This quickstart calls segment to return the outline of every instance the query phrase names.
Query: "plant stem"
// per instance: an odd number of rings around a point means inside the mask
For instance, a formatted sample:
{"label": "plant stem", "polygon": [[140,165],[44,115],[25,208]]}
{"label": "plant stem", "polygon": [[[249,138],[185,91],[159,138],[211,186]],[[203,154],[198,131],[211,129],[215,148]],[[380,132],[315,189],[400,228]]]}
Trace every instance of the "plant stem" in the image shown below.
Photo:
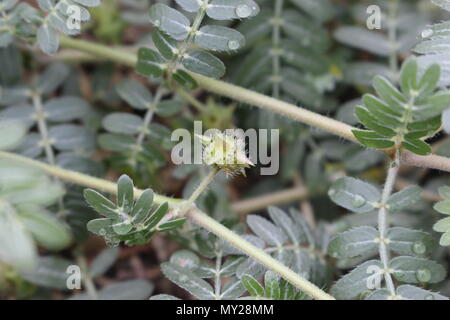
{"label": "plant stem", "polygon": [[216,300],[220,300],[221,298],[221,284],[222,286],[221,279],[222,257],[222,252],[216,240],[216,257],[215,276],[215,292]]}
{"label": "plant stem", "polygon": [[205,190],[208,186],[213,180],[216,175],[220,170],[220,169],[214,167],[202,181],[200,184],[194,191],[189,198],[183,205],[183,206],[180,211],[179,216],[184,216],[193,206],[195,202],[198,198]]}
{"label": "plant stem", "polygon": [[43,144],[47,160],[51,165],[55,165],[55,157],[53,149],[51,145],[50,137],[49,137],[47,125],[45,119],[45,115],[42,104],[42,99],[40,93],[36,92],[32,92],[31,96],[33,104],[36,114],[37,122],[39,133],[41,137],[41,143]]}
{"label": "plant stem", "polygon": [[[296,287],[315,298],[325,300],[334,300],[334,298],[307,280],[303,278],[273,258],[262,250],[251,244],[221,224],[197,209],[189,211],[186,216],[192,221],[202,226],[209,231],[228,242],[262,264],[269,269],[277,273]],[[113,194],[117,194],[117,184],[112,182],[53,166],[15,154],[0,151],[0,159],[4,159],[9,160],[15,163],[22,164],[41,169],[49,174],[53,175],[69,182],[107,192]],[[180,204],[184,204],[184,200],[180,199],[174,199],[155,194],[154,199],[156,204],[168,203],[170,208],[174,210],[179,209]],[[139,198],[143,191],[136,188],[134,194],[135,199]]]}
{"label": "plant stem", "polygon": [[235,233],[205,214],[198,210],[192,210],[186,215],[190,220],[213,233],[220,238],[228,242],[262,264],[278,274],[297,288],[301,289],[307,294],[318,300],[334,300],[334,298],[326,293],[322,290],[281,263],[273,258],[268,254],[245,240]]}
{"label": "plant stem", "polygon": [[93,300],[98,300],[98,293],[92,278],[89,273],[89,271],[85,257],[81,254],[76,258],[78,265],[79,265],[82,272],[82,280],[88,294],[92,299]]}
{"label": "plant stem", "polygon": [[379,247],[379,251],[380,259],[383,265],[384,271],[383,273],[386,285],[392,296],[395,296],[396,294],[394,283],[392,279],[391,273],[389,268],[390,254],[386,241],[387,241],[386,234],[387,236],[388,220],[387,216],[388,212],[387,203],[392,193],[395,186],[397,176],[399,171],[400,166],[399,155],[397,151],[397,156],[389,165],[389,167],[386,181],[383,189],[380,207],[378,214]]}
{"label": "plant stem", "polygon": [[398,0],[389,0],[388,9],[388,36],[390,47],[390,53],[389,60],[390,68],[392,75],[391,77],[393,81],[397,82],[398,72],[398,55],[397,32],[397,24],[398,4]]}
{"label": "plant stem", "polygon": [[[259,93],[218,80],[191,73],[191,75],[197,82],[199,86],[214,93],[233,99],[242,103],[260,107],[288,117],[292,119],[321,129],[327,132],[341,137],[354,142],[358,142],[352,132],[355,128],[344,123],[279,100],[264,95]],[[62,47],[74,49],[99,57],[129,66],[134,67],[137,61],[137,57],[134,53],[120,49],[92,43],[82,40],[73,39],[65,36],[60,36],[60,43]],[[421,156],[413,154],[407,150],[402,153],[402,164],[430,168],[450,172],[450,158],[432,155],[428,156]],[[391,154],[393,150],[385,150],[386,153]]]}
{"label": "plant stem", "polygon": [[197,109],[197,111],[201,113],[205,111],[206,110],[205,106],[188,92],[181,87],[180,86],[176,86],[174,89],[176,93],[188,103]]}
{"label": "plant stem", "polygon": [[289,203],[300,200],[305,200],[308,196],[308,191],[303,187],[297,187],[291,189],[269,194],[264,195],[249,199],[239,201],[232,204],[232,208],[236,213],[244,215],[253,212],[264,209],[272,205],[272,206]]}

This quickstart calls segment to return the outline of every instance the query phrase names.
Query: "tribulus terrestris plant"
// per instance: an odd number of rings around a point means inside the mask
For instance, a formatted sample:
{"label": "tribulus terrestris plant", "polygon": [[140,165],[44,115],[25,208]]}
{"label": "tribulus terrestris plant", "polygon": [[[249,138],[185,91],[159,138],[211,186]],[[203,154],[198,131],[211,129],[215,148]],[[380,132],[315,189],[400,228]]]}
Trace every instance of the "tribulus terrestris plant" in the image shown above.
{"label": "tribulus terrestris plant", "polygon": [[442,21],[450,7],[449,0],[385,0],[375,5],[367,1],[301,0],[200,0],[151,1],[92,0],[2,0],[0,6],[0,297],[11,299],[91,299],[312,300],[356,299],[361,300],[448,300],[450,296],[449,261],[450,219],[441,216],[450,214],[450,116],[448,22]]}

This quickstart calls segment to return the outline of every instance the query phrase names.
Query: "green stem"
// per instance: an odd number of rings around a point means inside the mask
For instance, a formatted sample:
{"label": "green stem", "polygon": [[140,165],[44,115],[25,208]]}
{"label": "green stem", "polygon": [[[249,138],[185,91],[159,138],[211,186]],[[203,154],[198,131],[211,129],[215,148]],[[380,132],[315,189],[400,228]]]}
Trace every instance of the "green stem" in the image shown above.
{"label": "green stem", "polygon": [[399,51],[397,40],[397,24],[398,4],[398,0],[389,0],[388,13],[388,36],[390,47],[390,53],[389,60],[390,68],[392,75],[392,80],[397,82],[398,72],[398,49]]}
{"label": "green stem", "polygon": [[[355,128],[344,123],[279,100],[264,95],[253,91],[218,80],[191,73],[191,76],[196,80],[200,87],[222,96],[224,96],[249,105],[257,106],[288,117],[292,119],[318,128],[324,131],[341,137],[354,142],[358,142],[352,132]],[[134,53],[119,49],[92,43],[82,40],[73,39],[65,36],[61,36],[60,43],[62,47],[74,49],[108,60],[114,61],[132,67],[136,65],[137,61],[137,57]],[[402,154],[402,164],[414,166],[425,167],[450,172],[450,158],[433,155],[427,156],[419,156],[405,150]],[[386,150],[387,154],[392,150]]]}
{"label": "green stem", "polygon": [[174,89],[176,93],[188,103],[197,109],[198,112],[202,113],[206,111],[206,107],[199,101],[188,92],[181,87],[180,86],[176,86]]}
{"label": "green stem", "polygon": [[[269,269],[275,272],[298,288],[314,298],[324,300],[334,300],[334,298],[307,280],[297,274],[262,250],[247,241],[204,213],[197,209],[188,212],[186,217],[222,239],[229,242],[237,248]],[[0,151],[0,159],[6,159],[18,164],[22,164],[41,169],[49,174],[53,175],[69,182],[88,187],[113,194],[117,194],[117,185],[112,182],[53,166],[15,154]],[[172,210],[177,210],[186,203],[181,199],[174,199],[155,194],[154,197],[155,204],[160,204],[167,202]],[[134,195],[136,200],[142,194],[143,190],[135,189]]]}
{"label": "green stem", "polygon": [[312,297],[319,300],[334,300],[334,298],[328,294],[281,263],[262,250],[256,247],[242,238],[238,235],[199,210],[192,210],[186,215],[190,220],[213,233],[220,238],[228,242],[245,253],[250,257],[254,259],[278,274],[283,278]]}
{"label": "green stem", "polygon": [[85,257],[82,254],[77,257],[77,262],[82,272],[82,280],[88,294],[92,299],[93,300],[98,300],[98,293],[96,289],[95,285],[91,276],[89,273],[89,271]]}
{"label": "green stem", "polygon": [[205,190],[208,186],[213,180],[216,175],[220,170],[219,168],[213,168],[208,174],[202,181],[182,207],[179,214],[180,216],[184,216],[193,206],[195,202],[198,198]]}
{"label": "green stem", "polygon": [[387,203],[393,191],[400,166],[399,157],[397,151],[397,156],[389,165],[389,167],[386,181],[383,189],[380,207],[378,214],[379,247],[379,251],[380,259],[382,263],[384,268],[383,272],[386,285],[389,291],[392,296],[396,296],[396,292],[394,283],[392,279],[391,272],[390,267],[389,269],[390,253],[387,244],[388,239],[386,238],[387,234],[388,222],[388,218],[387,216],[388,212]]}
{"label": "green stem", "polygon": [[[358,142],[352,132],[355,128],[344,123],[279,100],[267,96],[223,81],[213,79],[196,74],[189,74],[196,80],[199,86],[209,91],[238,101],[247,104],[256,106],[285,116],[298,121],[321,129],[325,131],[355,142]],[[133,53],[109,47],[80,40],[72,39],[68,37],[62,36],[60,41],[61,47],[80,50],[96,56],[101,56],[107,59],[133,67],[137,64],[137,56]]]}
{"label": "green stem", "polygon": [[31,95],[32,100],[35,111],[39,133],[41,137],[41,143],[43,144],[47,160],[51,165],[55,165],[55,156],[53,148],[52,148],[47,126],[45,119],[45,115],[42,104],[42,99],[40,93],[36,92],[32,92]]}

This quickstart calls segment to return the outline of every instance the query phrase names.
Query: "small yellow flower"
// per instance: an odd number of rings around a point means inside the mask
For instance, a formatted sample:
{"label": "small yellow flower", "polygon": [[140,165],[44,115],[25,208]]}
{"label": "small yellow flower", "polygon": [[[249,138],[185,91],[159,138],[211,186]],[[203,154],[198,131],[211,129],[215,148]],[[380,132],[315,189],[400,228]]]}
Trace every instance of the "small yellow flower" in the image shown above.
{"label": "small yellow flower", "polygon": [[241,137],[237,135],[225,134],[218,131],[211,136],[196,135],[202,142],[204,146],[203,151],[203,159],[204,163],[210,166],[214,166],[224,171],[227,175],[242,174],[245,176],[245,169],[254,166],[250,159],[247,157],[245,149],[245,140]]}

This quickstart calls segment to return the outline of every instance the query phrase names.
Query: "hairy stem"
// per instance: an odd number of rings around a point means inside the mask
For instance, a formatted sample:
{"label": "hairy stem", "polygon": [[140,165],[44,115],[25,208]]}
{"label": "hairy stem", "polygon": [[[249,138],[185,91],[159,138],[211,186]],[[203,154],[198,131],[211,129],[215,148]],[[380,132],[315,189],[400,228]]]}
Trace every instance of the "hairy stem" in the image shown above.
{"label": "hairy stem", "polygon": [[33,106],[35,110],[36,114],[38,129],[39,133],[41,137],[41,142],[44,147],[45,152],[47,160],[51,165],[55,165],[55,156],[54,151],[51,145],[50,137],[49,137],[47,124],[45,120],[45,114],[43,108],[41,95],[37,92],[33,92],[31,95]]}
{"label": "hairy stem", "polygon": [[291,189],[273,193],[239,201],[232,204],[233,210],[238,213],[243,215],[260,210],[267,208],[269,206],[276,206],[276,205],[289,203],[300,200],[305,200],[308,196],[308,192],[306,188],[302,187],[297,187]]}
{"label": "hairy stem", "polygon": [[[358,142],[352,132],[355,128],[344,123],[279,100],[264,95],[253,91],[218,80],[191,73],[200,86],[209,91],[235,100],[247,104],[260,107],[309,125],[354,142]],[[75,49],[92,55],[95,57],[101,57],[105,60],[109,60],[132,67],[136,65],[137,61],[137,57],[134,53],[120,49],[114,48],[85,41],[70,38],[65,36],[61,36],[60,41],[61,47]],[[402,164],[430,168],[450,172],[450,159],[443,157],[433,155],[429,156],[419,156],[405,150],[402,154]],[[391,154],[393,150],[386,150],[386,153]]]}
{"label": "hairy stem", "polygon": [[309,295],[316,299],[323,300],[334,300],[334,298],[316,286],[273,258],[268,254],[245,240],[235,233],[202,212],[198,210],[192,210],[186,215],[190,220],[213,233],[220,238],[228,242],[245,253],[252,258],[256,260],[278,274],[297,288],[299,288]]}
{"label": "hairy stem", "polygon": [[92,299],[93,300],[98,300],[98,293],[96,289],[95,285],[91,276],[89,273],[89,270],[87,266],[87,262],[85,257],[81,254],[76,258],[78,265],[79,265],[82,272],[82,280],[88,294]]}
{"label": "hairy stem", "polygon": [[390,164],[389,167],[386,181],[383,189],[379,212],[378,213],[378,220],[379,242],[379,251],[380,259],[383,265],[384,270],[383,271],[385,281],[388,289],[392,296],[395,296],[396,294],[394,283],[392,279],[391,273],[388,266],[390,259],[390,254],[389,250],[387,246],[387,239],[386,237],[388,225],[388,218],[387,216],[388,212],[387,203],[392,193],[395,186],[397,176],[399,171],[400,165],[398,153],[396,157]]}
{"label": "hairy stem", "polygon": [[187,212],[192,208],[195,202],[198,198],[206,189],[213,180],[216,175],[220,170],[221,169],[215,168],[214,167],[202,181],[198,187],[197,187],[181,209],[179,215],[183,216]]}
{"label": "hairy stem", "polygon": [[392,75],[391,77],[393,81],[397,81],[398,73],[398,50],[399,50],[397,42],[397,24],[398,4],[398,0],[390,0],[388,7],[388,36],[390,47],[390,51],[389,60],[390,68]]}
{"label": "hairy stem", "polygon": [[[299,289],[316,299],[327,300],[334,300],[334,298],[316,286],[276,260],[262,250],[253,245],[238,235],[204,213],[197,209],[193,209],[185,216],[193,222],[198,224],[222,239],[231,243],[231,244],[269,269],[275,272]],[[53,166],[15,154],[6,152],[0,152],[0,159],[6,159],[18,164],[22,164],[41,169],[49,174],[53,175],[69,182],[114,194],[117,194],[117,184],[112,182]],[[185,201],[181,199],[174,199],[155,194],[154,199],[155,203],[160,204],[167,202],[170,208],[177,211]],[[135,189],[134,195],[136,200],[142,194],[143,190]]]}

